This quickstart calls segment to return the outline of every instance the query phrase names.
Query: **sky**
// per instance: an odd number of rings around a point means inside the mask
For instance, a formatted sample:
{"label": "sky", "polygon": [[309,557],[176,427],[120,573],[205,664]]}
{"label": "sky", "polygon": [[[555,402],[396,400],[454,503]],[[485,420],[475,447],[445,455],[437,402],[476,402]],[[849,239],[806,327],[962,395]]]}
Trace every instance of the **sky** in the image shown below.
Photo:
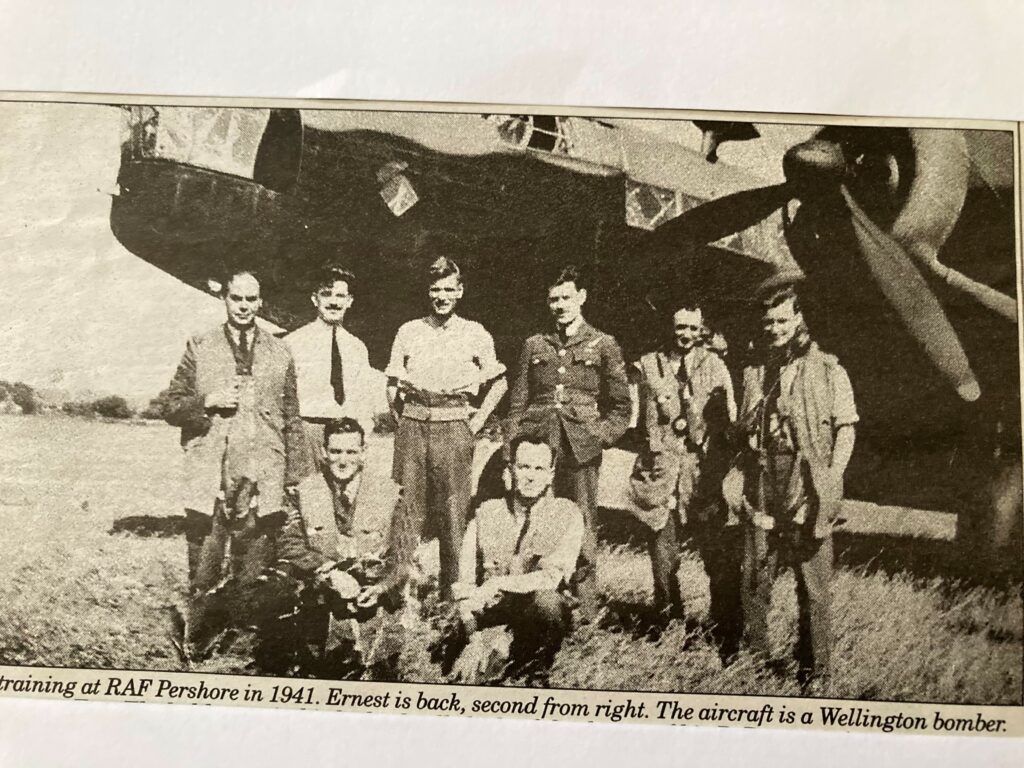
{"label": "sky", "polygon": [[0,103],[0,379],[20,380],[42,389],[121,394],[138,401],[146,401],[168,384],[188,336],[223,320],[223,306],[217,299],[194,289],[142,261],[123,248],[110,231],[109,214],[119,164],[122,123],[120,109],[95,105],[19,104]]}

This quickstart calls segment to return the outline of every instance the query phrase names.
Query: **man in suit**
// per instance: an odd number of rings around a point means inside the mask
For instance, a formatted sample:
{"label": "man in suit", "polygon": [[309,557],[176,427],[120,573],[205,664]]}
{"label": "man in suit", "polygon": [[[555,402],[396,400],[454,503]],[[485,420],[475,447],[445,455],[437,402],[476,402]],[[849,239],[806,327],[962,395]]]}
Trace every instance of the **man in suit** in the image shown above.
{"label": "man in suit", "polygon": [[585,529],[576,588],[582,620],[593,619],[597,612],[595,513],[597,509],[598,481],[603,449],[612,446],[628,429],[632,406],[621,350],[615,338],[588,325],[581,312],[588,295],[576,267],[566,267],[548,287],[548,304],[556,326],[552,331],[529,337],[523,345],[517,375],[511,391],[507,433],[510,439],[525,433],[546,440],[556,454],[555,493],[576,501],[584,517]]}
{"label": "man in suit", "polygon": [[512,442],[508,497],[484,501],[467,528],[460,555],[460,580],[454,587],[463,648],[453,667],[453,675],[464,682],[481,683],[508,675],[533,674],[543,679],[571,626],[571,604],[564,594],[576,568],[584,533],[584,520],[577,506],[567,499],[556,498],[550,493],[554,476],[554,454],[549,444],[541,438],[520,437]]}
{"label": "man in suit", "polygon": [[[377,678],[393,677],[401,640],[400,626],[392,618],[402,602],[402,590],[410,574],[417,537],[408,515],[401,513],[401,491],[386,475],[365,477],[365,437],[361,423],[349,416],[327,422],[323,432],[325,460],[322,471],[307,477],[299,484],[287,521],[277,537],[277,559],[271,574],[259,603],[257,665],[264,673],[286,674],[298,667],[301,672],[334,679],[359,675],[371,668]],[[297,605],[289,604],[298,593],[302,597]],[[279,588],[283,576],[286,588]]]}
{"label": "man in suit", "polygon": [[274,537],[286,514],[286,486],[295,484],[295,462],[303,428],[299,417],[294,364],[287,345],[256,325],[255,318],[261,306],[260,284],[251,272],[240,271],[230,274],[223,287],[227,322],[191,339],[168,389],[166,421],[180,428],[184,454],[184,496],[191,604],[185,643],[209,634],[207,624],[228,621],[230,617],[212,615],[218,602],[207,599],[224,580],[252,581],[274,557]]}
{"label": "man in suit", "polygon": [[300,412],[306,437],[299,474],[303,477],[316,473],[324,459],[324,425],[332,420],[345,417],[355,418],[361,425],[365,434],[370,434],[374,428],[369,359],[366,345],[344,327],[345,316],[353,303],[354,274],[337,266],[323,268],[311,297],[317,316],[313,321],[286,336],[295,361]]}
{"label": "man in suit", "polygon": [[737,651],[742,631],[739,570],[742,547],[735,519],[730,527],[720,487],[732,457],[728,435],[736,414],[732,380],[718,349],[713,348],[699,303],[686,300],[672,316],[672,340],[659,349],[643,355],[638,363],[641,423],[646,439],[630,482],[639,517],[651,530],[649,545],[654,581],[654,602],[662,621],[685,616],[677,574],[681,562],[680,535],[685,525],[692,535],[709,576],[711,631],[724,661],[732,659]]}

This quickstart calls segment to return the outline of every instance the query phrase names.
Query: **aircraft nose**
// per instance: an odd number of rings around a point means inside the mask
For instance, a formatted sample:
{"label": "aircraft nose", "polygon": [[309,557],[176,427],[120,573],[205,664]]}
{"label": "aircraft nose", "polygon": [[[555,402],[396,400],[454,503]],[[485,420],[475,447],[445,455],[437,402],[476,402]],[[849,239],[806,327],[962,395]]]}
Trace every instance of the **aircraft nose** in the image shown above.
{"label": "aircraft nose", "polygon": [[783,160],[783,169],[787,180],[798,184],[810,183],[814,184],[831,183],[839,183],[846,171],[846,160],[839,143],[817,139],[813,139],[794,146],[787,151]]}

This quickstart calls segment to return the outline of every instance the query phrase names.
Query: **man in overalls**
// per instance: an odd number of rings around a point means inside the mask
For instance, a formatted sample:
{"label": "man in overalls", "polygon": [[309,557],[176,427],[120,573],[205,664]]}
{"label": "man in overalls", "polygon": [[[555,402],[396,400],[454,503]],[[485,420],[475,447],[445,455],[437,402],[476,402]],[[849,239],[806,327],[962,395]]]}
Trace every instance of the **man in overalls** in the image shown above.
{"label": "man in overalls", "polygon": [[293,361],[287,345],[256,325],[255,318],[261,306],[260,283],[250,272],[242,271],[231,274],[223,286],[227,322],[191,339],[168,390],[165,420],[181,429],[181,441],[184,451],[184,499],[191,602],[182,651],[188,657],[204,654],[208,649],[195,647],[199,637],[214,637],[211,627],[229,624],[232,617],[222,615],[226,605],[213,597],[218,588],[229,581],[245,583],[256,579],[274,558],[274,538],[286,515],[286,488],[297,481],[295,469],[302,437]]}

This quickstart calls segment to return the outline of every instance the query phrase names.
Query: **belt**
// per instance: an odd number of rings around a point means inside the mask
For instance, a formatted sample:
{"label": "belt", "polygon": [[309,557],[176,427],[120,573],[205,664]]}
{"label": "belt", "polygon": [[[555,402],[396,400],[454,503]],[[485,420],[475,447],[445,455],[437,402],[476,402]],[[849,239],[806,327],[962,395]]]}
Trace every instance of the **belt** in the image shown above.
{"label": "belt", "polygon": [[450,392],[446,393],[436,392],[411,387],[407,387],[402,389],[402,399],[405,404],[415,404],[430,407],[450,407],[467,406],[469,401],[469,394],[458,392],[454,393]]}
{"label": "belt", "polygon": [[413,403],[404,403],[401,413],[402,417],[416,421],[433,422],[446,422],[463,421],[469,418],[471,411],[469,405],[455,406],[440,406],[434,407]]}
{"label": "belt", "polygon": [[415,421],[438,422],[447,422],[464,420],[468,419],[471,413],[468,395],[463,393],[441,393],[409,387],[404,390],[401,415]]}
{"label": "belt", "polygon": [[[751,514],[751,521],[755,527],[759,528],[766,531],[770,531],[775,529],[778,521],[775,517],[761,512],[753,511]],[[804,525],[807,519],[807,505],[802,503],[792,518],[788,521],[790,524],[798,527]]]}
{"label": "belt", "polygon": [[543,395],[532,401],[531,405],[560,410],[564,407],[572,407],[592,410],[596,417],[600,417],[598,404],[595,399],[584,395],[582,396],[558,392],[553,395]]}

